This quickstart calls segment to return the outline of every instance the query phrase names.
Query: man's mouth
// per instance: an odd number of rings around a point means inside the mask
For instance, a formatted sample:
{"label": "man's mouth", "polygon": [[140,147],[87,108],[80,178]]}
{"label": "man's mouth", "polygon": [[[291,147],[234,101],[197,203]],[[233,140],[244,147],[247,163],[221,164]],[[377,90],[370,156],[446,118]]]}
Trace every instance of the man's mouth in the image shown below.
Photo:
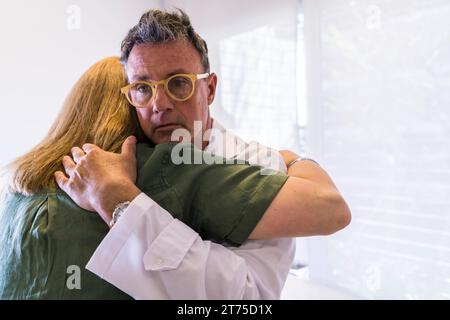
{"label": "man's mouth", "polygon": [[170,123],[168,124],[160,125],[155,128],[155,132],[158,131],[172,131],[178,128],[181,128],[182,126],[182,125],[174,123]]}

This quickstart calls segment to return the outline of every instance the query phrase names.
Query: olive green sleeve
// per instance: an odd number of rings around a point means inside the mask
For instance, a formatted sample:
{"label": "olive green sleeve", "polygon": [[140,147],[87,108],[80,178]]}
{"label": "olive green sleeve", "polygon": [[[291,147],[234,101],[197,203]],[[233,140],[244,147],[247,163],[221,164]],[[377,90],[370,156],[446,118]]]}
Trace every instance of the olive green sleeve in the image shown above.
{"label": "olive green sleeve", "polygon": [[[274,171],[272,175],[261,175],[261,167],[244,164],[226,164],[224,158],[212,156],[195,148],[189,144],[184,146],[180,149],[173,144],[163,144],[156,146],[155,150],[147,160],[140,162],[138,173],[138,186],[146,193],[176,218],[182,221],[199,233],[201,237],[219,243],[224,242],[236,246],[242,244],[248,237],[288,178],[285,174]],[[181,164],[177,155],[181,154],[184,159]],[[207,163],[214,164],[206,164],[204,159],[208,159]],[[198,159],[203,159],[199,164]],[[178,148],[176,154],[174,149]]]}
{"label": "olive green sleeve", "polygon": [[238,246],[245,242],[260,220],[269,206],[288,178],[285,174],[277,173],[270,175],[261,175],[261,168],[257,166],[241,165],[212,165],[204,167],[195,179],[197,186],[191,209],[200,230],[208,238],[222,240],[232,245]]}

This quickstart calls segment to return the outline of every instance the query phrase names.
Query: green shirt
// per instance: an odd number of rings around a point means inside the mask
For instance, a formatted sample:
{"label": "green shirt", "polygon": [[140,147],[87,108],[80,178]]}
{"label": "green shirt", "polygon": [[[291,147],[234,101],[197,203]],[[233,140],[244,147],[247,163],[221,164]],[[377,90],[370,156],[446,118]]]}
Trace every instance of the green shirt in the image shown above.
{"label": "green shirt", "polygon": [[[129,299],[130,297],[84,268],[95,250],[110,229],[97,214],[80,209],[64,192],[56,193],[40,193],[30,196],[24,196],[19,194],[9,195],[0,210],[0,299]],[[176,165],[171,160],[171,154],[175,144],[161,144],[153,148],[144,144],[139,144],[137,149],[138,171],[137,186],[176,218],[182,221],[199,233],[202,238],[237,246],[245,241],[287,179],[286,175],[279,173],[271,175],[260,175],[260,167],[246,164],[235,165],[223,164],[186,164]],[[69,289],[66,282],[73,272],[68,270],[69,266],[80,266],[82,289]],[[184,145],[181,151],[182,156],[190,155],[195,159],[207,154],[189,145]],[[209,156],[209,158],[224,162],[222,158]]]}

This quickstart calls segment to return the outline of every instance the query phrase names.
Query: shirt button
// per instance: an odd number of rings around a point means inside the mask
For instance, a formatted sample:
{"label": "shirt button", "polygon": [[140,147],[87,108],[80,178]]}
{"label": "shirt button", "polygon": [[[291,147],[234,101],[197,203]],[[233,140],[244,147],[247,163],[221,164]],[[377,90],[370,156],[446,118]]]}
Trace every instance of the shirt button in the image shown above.
{"label": "shirt button", "polygon": [[157,257],[155,258],[155,262],[158,266],[162,266],[164,263],[165,262],[163,258],[159,257]]}

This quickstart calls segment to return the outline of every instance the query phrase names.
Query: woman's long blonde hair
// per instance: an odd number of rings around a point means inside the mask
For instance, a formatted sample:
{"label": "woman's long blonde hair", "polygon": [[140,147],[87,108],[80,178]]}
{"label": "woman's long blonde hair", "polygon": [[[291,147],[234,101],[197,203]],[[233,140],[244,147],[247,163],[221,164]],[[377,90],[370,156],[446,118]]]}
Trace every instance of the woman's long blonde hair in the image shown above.
{"label": "woman's long blonde hair", "polygon": [[84,143],[92,143],[107,151],[118,152],[123,142],[128,136],[133,135],[142,141],[142,132],[139,127],[135,110],[129,104],[124,96],[120,93],[120,88],[126,85],[126,80],[122,65],[117,57],[112,57],[101,60],[88,69],[75,84],[65,101],[62,109],[43,141],[30,151],[7,166],[9,178],[8,191],[28,195],[41,191],[54,191],[58,188],[53,175],[54,171],[63,170],[62,157],[69,154],[72,147],[77,146],[81,147]]}

